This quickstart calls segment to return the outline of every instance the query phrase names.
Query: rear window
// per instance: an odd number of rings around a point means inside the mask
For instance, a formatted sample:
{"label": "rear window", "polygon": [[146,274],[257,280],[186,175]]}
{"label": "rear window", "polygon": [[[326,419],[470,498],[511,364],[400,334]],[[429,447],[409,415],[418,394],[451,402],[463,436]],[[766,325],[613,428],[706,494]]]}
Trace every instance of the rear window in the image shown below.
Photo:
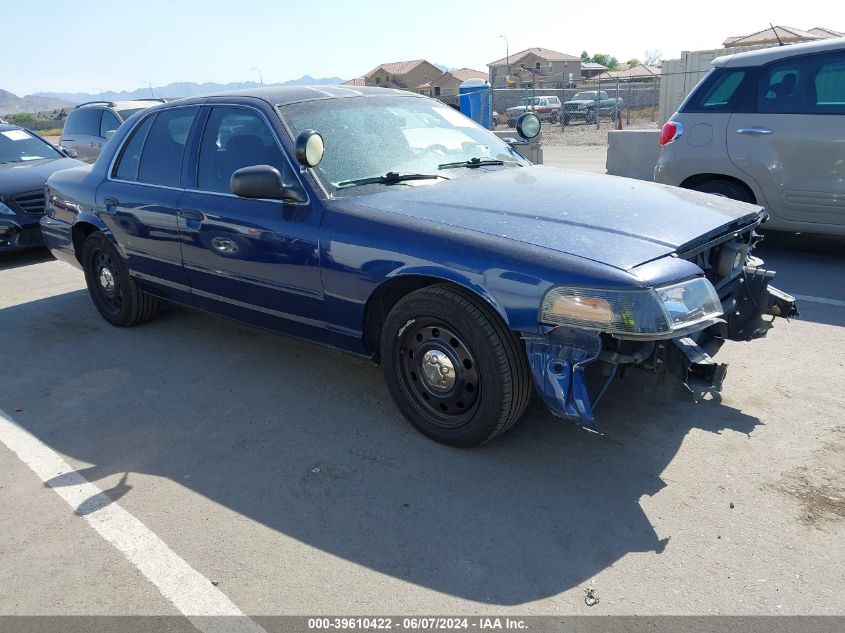
{"label": "rear window", "polygon": [[118,113],[123,121],[126,121],[130,117],[136,113],[147,108],[141,107],[137,108],[121,109],[117,110]]}
{"label": "rear window", "polygon": [[102,109],[88,107],[74,110],[69,114],[63,130],[63,134],[78,134],[95,136],[99,136]]}
{"label": "rear window", "polygon": [[143,146],[154,118],[153,116],[148,116],[141,124],[137,125],[130,139],[124,146],[117,164],[112,175],[117,179],[133,181],[137,180],[139,163]]}
{"label": "rear window", "polygon": [[748,110],[746,85],[748,85],[749,73],[748,69],[725,69],[719,68],[714,70],[703,79],[680,110],[686,112],[740,112]]}

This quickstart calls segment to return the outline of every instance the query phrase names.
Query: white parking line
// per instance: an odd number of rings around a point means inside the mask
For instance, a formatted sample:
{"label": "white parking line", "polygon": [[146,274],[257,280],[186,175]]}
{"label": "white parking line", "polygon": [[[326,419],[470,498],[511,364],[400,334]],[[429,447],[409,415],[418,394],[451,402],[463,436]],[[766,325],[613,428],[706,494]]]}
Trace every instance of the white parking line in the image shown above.
{"label": "white parking line", "polygon": [[0,441],[12,451],[45,483],[58,478],[62,485],[52,489],[76,511],[82,506],[86,511],[78,514],[106,540],[125,556],[196,628],[205,633],[220,633],[231,631],[250,633],[266,633],[263,628],[241,612],[220,590],[173,551],[140,521],[109,498],[96,486],[80,475],[56,453],[0,410]]}
{"label": "white parking line", "polygon": [[805,295],[794,294],[793,296],[797,299],[804,301],[812,302],[836,306],[841,307],[845,307],[845,301],[841,300],[831,299],[822,297],[818,297]]}

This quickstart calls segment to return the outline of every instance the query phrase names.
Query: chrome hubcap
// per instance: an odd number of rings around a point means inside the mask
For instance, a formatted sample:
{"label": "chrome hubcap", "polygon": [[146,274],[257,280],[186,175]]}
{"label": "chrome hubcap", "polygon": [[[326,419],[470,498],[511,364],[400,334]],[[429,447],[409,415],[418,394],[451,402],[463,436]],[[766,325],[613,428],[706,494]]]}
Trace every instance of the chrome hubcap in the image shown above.
{"label": "chrome hubcap", "polygon": [[100,271],[99,278],[101,285],[106,292],[112,292],[114,289],[114,278],[112,273],[108,267],[102,267]]}
{"label": "chrome hubcap", "polygon": [[456,379],[454,366],[449,356],[440,350],[430,349],[423,356],[421,366],[423,372],[423,376],[428,386],[437,392],[444,393],[449,391],[454,387]]}

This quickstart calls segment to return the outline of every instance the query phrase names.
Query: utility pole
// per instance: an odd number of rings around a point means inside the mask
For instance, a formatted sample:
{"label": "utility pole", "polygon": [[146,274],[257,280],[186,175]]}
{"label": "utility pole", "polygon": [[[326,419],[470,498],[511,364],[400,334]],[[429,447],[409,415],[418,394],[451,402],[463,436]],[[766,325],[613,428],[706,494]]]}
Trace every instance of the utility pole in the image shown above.
{"label": "utility pole", "polygon": [[499,35],[499,37],[505,40],[506,46],[506,66],[505,83],[508,84],[508,79],[510,75],[509,49],[509,43],[507,37],[503,35]]}
{"label": "utility pole", "polygon": [[146,83],[148,85],[150,92],[151,98],[155,98],[154,95],[153,86],[152,88],[152,83],[148,81],[143,82]]}
{"label": "utility pole", "polygon": [[254,67],[249,69],[252,71],[256,71],[258,73],[259,79],[260,87],[264,88],[263,80],[263,76],[260,69]]}

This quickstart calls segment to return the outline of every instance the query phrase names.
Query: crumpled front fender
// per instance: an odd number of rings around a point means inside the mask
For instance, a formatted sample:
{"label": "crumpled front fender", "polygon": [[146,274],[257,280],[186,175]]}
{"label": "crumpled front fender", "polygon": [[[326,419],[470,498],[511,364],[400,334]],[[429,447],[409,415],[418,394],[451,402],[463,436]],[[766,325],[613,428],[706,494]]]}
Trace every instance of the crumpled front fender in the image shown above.
{"label": "crumpled front fender", "polygon": [[525,338],[525,344],[536,390],[552,413],[558,416],[570,419],[587,426],[596,427],[596,423],[584,373],[585,366],[598,358],[602,345],[599,333],[590,331],[564,327],[559,327],[552,330],[544,337]]}

